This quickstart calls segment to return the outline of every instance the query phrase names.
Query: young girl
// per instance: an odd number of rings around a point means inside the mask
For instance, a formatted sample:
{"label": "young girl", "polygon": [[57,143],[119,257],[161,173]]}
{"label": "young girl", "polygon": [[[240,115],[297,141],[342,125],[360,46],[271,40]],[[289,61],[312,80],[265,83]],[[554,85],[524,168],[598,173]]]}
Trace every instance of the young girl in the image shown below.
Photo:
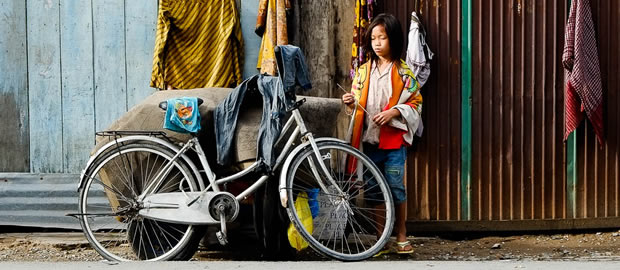
{"label": "young girl", "polygon": [[353,81],[351,93],[343,94],[342,101],[348,106],[350,111],[358,107],[355,111],[351,143],[354,147],[359,148],[381,169],[390,187],[396,210],[395,230],[397,235],[397,252],[402,254],[412,253],[413,249],[407,238],[405,223],[407,210],[406,195],[403,179],[406,156],[406,147],[411,144],[414,134],[421,132],[421,125],[420,115],[422,107],[422,97],[419,91],[419,85],[410,69],[400,58],[403,48],[403,36],[400,23],[393,15],[379,14],[370,24],[364,36],[366,50],[370,55],[370,60],[359,68]]}

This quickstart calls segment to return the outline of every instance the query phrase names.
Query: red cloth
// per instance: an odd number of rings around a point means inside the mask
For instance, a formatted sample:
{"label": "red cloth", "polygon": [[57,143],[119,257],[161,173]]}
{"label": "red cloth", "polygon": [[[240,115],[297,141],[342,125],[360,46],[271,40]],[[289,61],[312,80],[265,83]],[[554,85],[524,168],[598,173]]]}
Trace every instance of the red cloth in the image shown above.
{"label": "red cloth", "polygon": [[565,115],[565,129],[564,140],[566,140],[569,134],[576,129],[580,122],[582,117],[582,111],[585,111],[589,119],[592,124],[598,140],[602,145],[604,136],[603,113],[603,94],[595,30],[589,0],[572,0],[570,13],[566,28],[565,45],[563,55],[563,65],[566,70]]}

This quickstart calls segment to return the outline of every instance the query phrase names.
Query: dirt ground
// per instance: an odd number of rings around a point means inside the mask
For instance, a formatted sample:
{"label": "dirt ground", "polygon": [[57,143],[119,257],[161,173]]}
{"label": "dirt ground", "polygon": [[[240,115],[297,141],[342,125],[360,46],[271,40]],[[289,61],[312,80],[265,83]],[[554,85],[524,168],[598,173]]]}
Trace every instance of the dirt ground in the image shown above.
{"label": "dirt ground", "polygon": [[[383,255],[372,260],[472,260],[477,261],[486,260],[620,260],[620,231],[607,232],[575,233],[537,235],[530,234],[503,236],[486,236],[467,239],[449,239],[445,237],[410,237],[415,249],[414,255],[401,255],[393,254]],[[77,232],[48,232],[42,233],[33,232],[29,233],[8,233],[0,234],[0,261],[34,261],[45,262],[68,261],[98,261],[103,259],[89,245],[81,233]],[[231,239],[230,244],[224,248],[217,245],[202,246],[192,260],[263,260],[256,241],[248,238],[241,237],[237,239]],[[303,260],[321,260],[322,258],[314,254],[311,250],[306,250],[292,259]]]}

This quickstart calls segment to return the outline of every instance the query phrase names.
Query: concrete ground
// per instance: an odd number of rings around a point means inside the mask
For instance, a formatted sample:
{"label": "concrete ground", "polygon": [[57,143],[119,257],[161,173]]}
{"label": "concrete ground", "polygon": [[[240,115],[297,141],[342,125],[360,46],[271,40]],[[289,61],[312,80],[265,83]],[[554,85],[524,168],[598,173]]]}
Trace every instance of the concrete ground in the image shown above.
{"label": "concrete ground", "polygon": [[[527,234],[506,236],[460,237],[459,239],[442,237],[410,237],[415,249],[414,255],[390,254],[371,259],[375,261],[533,261],[620,261],[620,232],[609,231],[607,232],[573,233],[536,235]],[[90,246],[81,232],[31,232],[29,233],[8,233],[0,234],[0,262],[16,261],[25,262],[75,262],[98,261],[103,260]],[[265,260],[256,241],[248,237],[230,238],[230,244],[225,247],[217,245],[203,245],[191,260],[198,261],[260,261]],[[325,260],[310,250],[306,250],[290,260],[315,261]]]}

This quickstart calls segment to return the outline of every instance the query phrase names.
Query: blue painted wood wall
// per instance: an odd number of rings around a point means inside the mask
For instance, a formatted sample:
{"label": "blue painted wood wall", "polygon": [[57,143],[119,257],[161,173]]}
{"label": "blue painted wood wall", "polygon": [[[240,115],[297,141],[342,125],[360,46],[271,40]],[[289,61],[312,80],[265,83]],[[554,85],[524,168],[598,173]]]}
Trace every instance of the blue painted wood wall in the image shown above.
{"label": "blue painted wood wall", "polygon": [[[121,115],[155,90],[149,87],[158,8],[156,0],[7,0],[0,3],[0,172],[63,173],[78,173],[85,164],[95,140],[94,133],[105,128]],[[258,0],[242,0],[240,3],[245,45],[245,77],[256,73],[255,66],[260,39],[253,34]]]}

